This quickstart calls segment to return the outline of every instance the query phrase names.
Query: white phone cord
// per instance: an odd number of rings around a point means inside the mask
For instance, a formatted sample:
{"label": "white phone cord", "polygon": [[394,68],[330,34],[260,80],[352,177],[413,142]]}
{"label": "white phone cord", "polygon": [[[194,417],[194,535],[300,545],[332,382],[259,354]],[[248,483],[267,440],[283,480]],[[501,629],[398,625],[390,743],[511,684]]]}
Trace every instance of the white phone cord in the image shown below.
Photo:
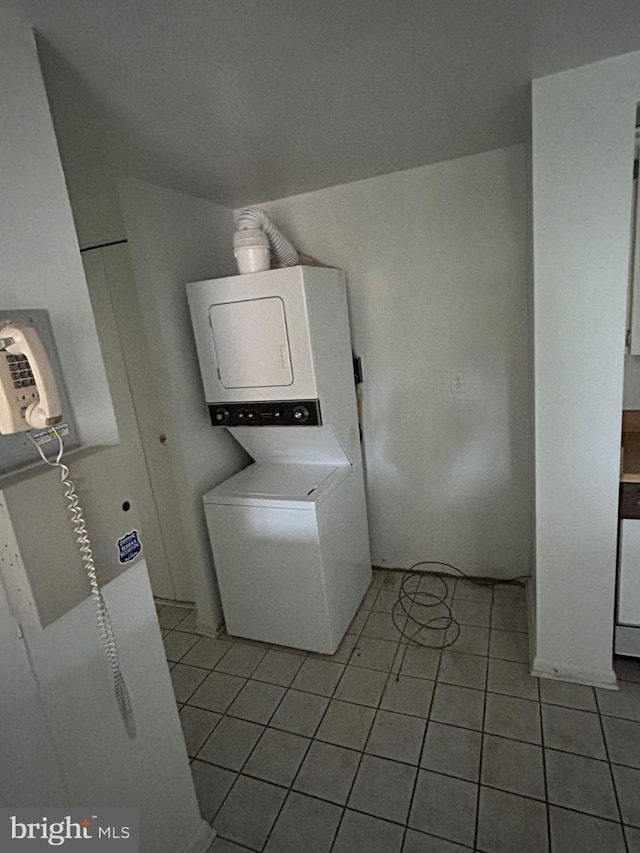
{"label": "white phone cord", "polygon": [[91,544],[87,531],[82,511],[73,481],[69,477],[69,468],[61,461],[63,454],[63,441],[55,428],[50,428],[59,441],[59,448],[55,461],[48,460],[39,444],[29,435],[44,462],[49,465],[60,469],[61,482],[65,488],[64,495],[68,502],[68,509],[81,556],[90,585],[104,652],[112,671],[115,695],[127,734],[132,739],[136,739],[136,728],[129,693],[121,670],[116,640],[107,607],[98,582]]}

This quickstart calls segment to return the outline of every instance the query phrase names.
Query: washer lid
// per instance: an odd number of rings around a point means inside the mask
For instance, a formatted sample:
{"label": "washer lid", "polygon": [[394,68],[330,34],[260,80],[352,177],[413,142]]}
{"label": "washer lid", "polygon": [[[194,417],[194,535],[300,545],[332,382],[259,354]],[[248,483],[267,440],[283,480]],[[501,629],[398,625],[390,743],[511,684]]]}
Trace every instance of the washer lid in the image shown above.
{"label": "washer lid", "polygon": [[300,464],[266,464],[254,463],[203,496],[204,504],[239,504],[259,506],[296,506],[303,509],[312,509],[341,483],[351,471],[351,466],[335,466]]}

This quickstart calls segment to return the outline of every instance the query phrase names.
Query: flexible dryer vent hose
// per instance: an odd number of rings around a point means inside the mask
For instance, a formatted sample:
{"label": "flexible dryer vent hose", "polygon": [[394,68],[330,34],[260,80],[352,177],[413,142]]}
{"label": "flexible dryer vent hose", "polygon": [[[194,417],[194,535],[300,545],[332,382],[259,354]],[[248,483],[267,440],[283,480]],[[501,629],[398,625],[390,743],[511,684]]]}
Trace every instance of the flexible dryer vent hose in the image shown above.
{"label": "flexible dryer vent hose", "polygon": [[268,238],[271,249],[277,262],[283,266],[293,266],[299,263],[298,253],[290,241],[264,211],[258,207],[249,207],[240,212],[237,218],[237,227],[239,231],[253,229],[260,229],[264,231]]}

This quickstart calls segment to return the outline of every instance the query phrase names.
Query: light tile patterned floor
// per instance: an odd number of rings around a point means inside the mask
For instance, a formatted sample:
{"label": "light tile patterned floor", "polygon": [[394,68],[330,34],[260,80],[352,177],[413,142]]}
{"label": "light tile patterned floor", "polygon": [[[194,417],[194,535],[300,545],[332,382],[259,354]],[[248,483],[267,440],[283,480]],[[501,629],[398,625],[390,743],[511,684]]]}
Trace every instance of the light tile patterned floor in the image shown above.
{"label": "light tile patterned floor", "polygon": [[247,850],[271,853],[442,853],[640,853],[640,663],[618,660],[619,693],[529,677],[525,602],[522,590],[510,586],[481,587],[462,580],[450,582],[453,613],[462,625],[457,644],[442,652],[400,644],[389,614],[401,576],[377,570],[371,589],[336,655],[330,658],[231,638],[210,639],[197,635],[192,612],[166,605],[158,611],[201,810],[219,833],[210,853],[240,853]]}

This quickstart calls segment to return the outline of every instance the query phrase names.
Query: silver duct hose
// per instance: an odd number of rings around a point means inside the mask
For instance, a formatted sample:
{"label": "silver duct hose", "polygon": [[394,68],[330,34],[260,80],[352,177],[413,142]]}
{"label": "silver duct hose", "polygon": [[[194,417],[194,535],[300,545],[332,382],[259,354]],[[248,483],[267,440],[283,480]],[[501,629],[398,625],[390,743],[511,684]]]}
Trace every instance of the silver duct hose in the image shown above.
{"label": "silver duct hose", "polygon": [[277,262],[283,266],[293,266],[299,263],[298,253],[290,241],[264,211],[258,207],[249,207],[240,212],[237,218],[237,231],[260,229],[267,235],[271,250]]}

